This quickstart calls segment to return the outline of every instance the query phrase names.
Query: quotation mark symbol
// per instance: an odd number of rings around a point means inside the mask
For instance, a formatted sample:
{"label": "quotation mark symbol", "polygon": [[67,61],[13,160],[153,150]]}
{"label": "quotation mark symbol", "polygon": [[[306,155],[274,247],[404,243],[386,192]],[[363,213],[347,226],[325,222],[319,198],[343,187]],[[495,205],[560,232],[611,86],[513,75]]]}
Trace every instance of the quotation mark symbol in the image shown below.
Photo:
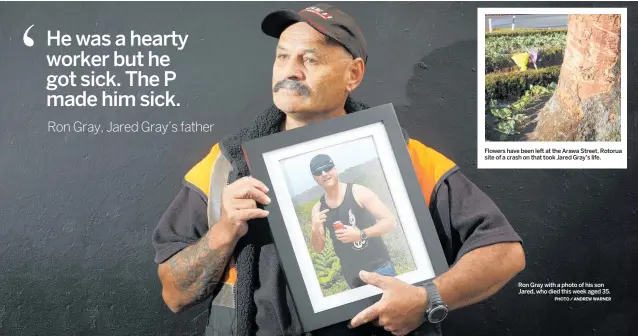
{"label": "quotation mark symbol", "polygon": [[35,25],[31,25],[25,32],[23,36],[23,41],[26,46],[31,47],[34,45],[34,41],[28,35],[29,30]]}

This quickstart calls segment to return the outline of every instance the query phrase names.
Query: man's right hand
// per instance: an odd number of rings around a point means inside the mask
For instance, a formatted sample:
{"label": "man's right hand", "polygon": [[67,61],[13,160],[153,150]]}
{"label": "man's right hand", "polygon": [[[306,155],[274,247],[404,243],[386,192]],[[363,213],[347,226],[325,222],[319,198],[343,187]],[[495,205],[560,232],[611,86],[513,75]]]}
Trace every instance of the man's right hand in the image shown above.
{"label": "man's right hand", "polygon": [[325,209],[325,210],[318,212],[313,216],[312,221],[312,227],[315,231],[319,232],[319,229],[322,227],[326,220],[327,216],[326,214],[329,210],[330,209]]}
{"label": "man's right hand", "polygon": [[221,215],[218,224],[221,224],[230,239],[237,240],[242,237],[247,233],[248,229],[247,221],[256,218],[263,218],[268,215],[268,211],[257,208],[257,202],[266,205],[272,201],[266,194],[269,190],[261,181],[251,177],[244,177],[222,188],[222,194]]}

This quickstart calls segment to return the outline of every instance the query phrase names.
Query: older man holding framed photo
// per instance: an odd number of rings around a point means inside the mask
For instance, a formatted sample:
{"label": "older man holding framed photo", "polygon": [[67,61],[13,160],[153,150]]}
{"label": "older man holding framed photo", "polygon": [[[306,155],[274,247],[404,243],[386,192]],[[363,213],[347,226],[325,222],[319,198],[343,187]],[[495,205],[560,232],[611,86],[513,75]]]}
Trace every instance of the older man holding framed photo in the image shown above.
{"label": "older man holding framed photo", "polygon": [[[209,154],[186,174],[184,186],[157,225],[153,238],[163,299],[173,312],[181,311],[212,297],[206,335],[304,335],[294,303],[291,299],[265,217],[269,214],[256,205],[270,203],[269,191],[261,181],[251,178],[241,147],[244,142],[366,109],[367,105],[353,100],[350,96],[362,82],[368,57],[365,39],[352,17],[335,7],[319,4],[299,11],[281,10],[269,14],[262,22],[262,31],[278,40],[274,57],[272,84],[274,106],[268,107],[247,126],[213,146]],[[437,229],[439,239],[451,268],[424,286],[410,285],[396,278],[363,272],[359,275],[363,281],[382,290],[383,298],[353,318],[350,325],[343,323],[311,332],[313,336],[407,334],[418,328],[430,335],[441,335],[440,324],[447,312],[481,301],[494,294],[526,266],[520,238],[491,199],[463,175],[454,162],[416,140],[410,138],[406,143],[424,197]]]}

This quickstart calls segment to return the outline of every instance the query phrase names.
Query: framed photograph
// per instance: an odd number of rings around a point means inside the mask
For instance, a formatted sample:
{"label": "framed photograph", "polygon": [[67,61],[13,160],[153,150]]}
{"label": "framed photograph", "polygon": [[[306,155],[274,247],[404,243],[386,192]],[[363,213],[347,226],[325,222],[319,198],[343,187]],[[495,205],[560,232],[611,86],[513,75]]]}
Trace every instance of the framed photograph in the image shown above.
{"label": "framed photograph", "polygon": [[407,149],[406,140],[400,127],[392,103],[380,106],[246,142],[242,147],[252,176],[263,182],[271,191],[269,195],[272,202],[264,208],[269,211],[268,222],[282,266],[304,329],[309,331],[351,319],[358,313],[381,298],[381,289],[365,284],[358,276],[360,269],[396,277],[409,284],[420,284],[437,276],[449,269]]}

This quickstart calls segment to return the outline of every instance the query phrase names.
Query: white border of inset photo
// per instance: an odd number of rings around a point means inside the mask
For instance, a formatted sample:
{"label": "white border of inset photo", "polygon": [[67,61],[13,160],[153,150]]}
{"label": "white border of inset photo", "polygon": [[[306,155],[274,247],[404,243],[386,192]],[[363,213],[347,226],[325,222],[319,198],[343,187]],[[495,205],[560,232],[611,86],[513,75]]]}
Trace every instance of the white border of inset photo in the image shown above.
{"label": "white border of inset photo", "polygon": [[[557,169],[627,169],[627,8],[478,8],[477,13],[477,52],[478,58],[477,71],[478,75],[477,82],[477,169],[542,169],[546,168]],[[489,14],[621,14],[621,141],[615,142],[587,141],[571,142],[567,141],[553,142],[529,141],[485,141],[485,134],[485,34],[485,17]],[[570,152],[562,155],[571,156],[572,160],[535,160],[524,158],[533,155],[555,155],[550,151],[555,150]],[[488,154],[495,157],[518,156],[518,154],[505,154],[509,148],[535,154],[521,154],[519,159],[485,159]],[[593,156],[586,151],[595,149],[599,151],[597,160],[585,159],[586,155]],[[600,153],[601,149],[620,151],[620,153]]]}
{"label": "white border of inset photo", "polygon": [[386,131],[382,123],[376,123],[355,129],[301,143],[262,154],[271,179],[273,188],[280,205],[286,228],[292,244],[296,260],[301,270],[302,277],[315,313],[323,311],[382,293],[380,289],[370,285],[366,285],[326,297],[323,296],[301,228],[289,191],[281,164],[281,160],[332,147],[340,144],[372,136],[380,162],[406,238],[416,269],[395,277],[410,284],[417,283],[434,277],[435,273],[410,200],[404,184]]}

